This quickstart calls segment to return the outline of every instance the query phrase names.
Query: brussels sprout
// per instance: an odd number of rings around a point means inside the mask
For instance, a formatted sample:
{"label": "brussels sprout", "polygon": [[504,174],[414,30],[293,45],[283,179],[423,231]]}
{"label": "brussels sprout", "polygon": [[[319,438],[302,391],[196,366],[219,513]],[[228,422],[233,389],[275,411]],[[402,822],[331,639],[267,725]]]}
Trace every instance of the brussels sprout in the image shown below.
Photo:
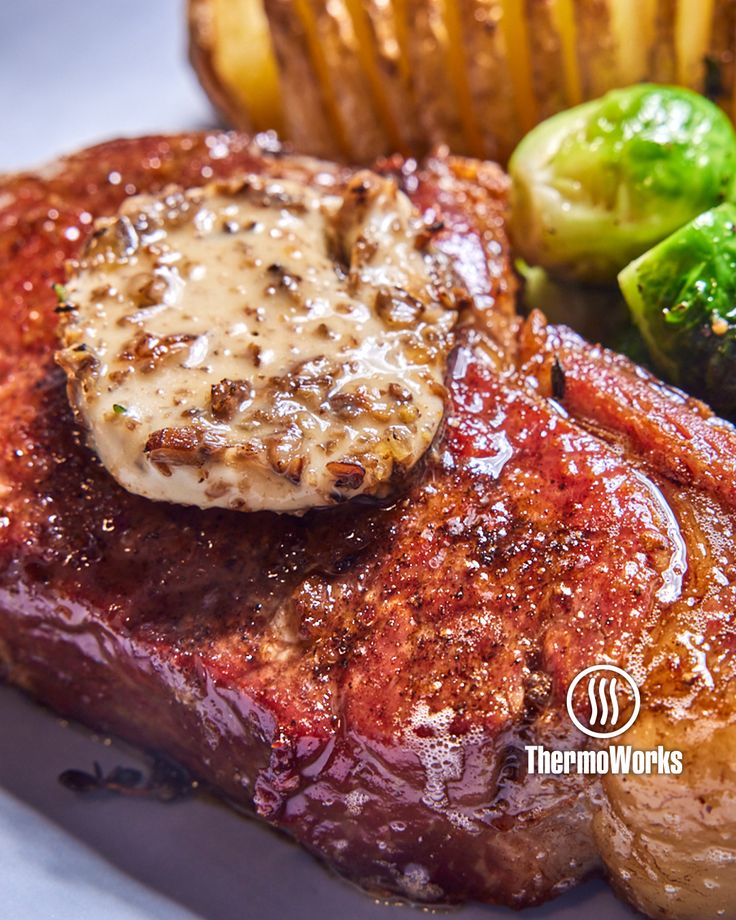
{"label": "brussels sprout", "polygon": [[540,265],[557,277],[598,283],[614,281],[617,273],[629,262],[702,212],[728,199],[736,169],[736,132],[725,114],[703,96],[681,88],[642,84],[611,92],[601,98],[558,114],[533,129],[518,146],[508,166],[512,179],[512,237],[518,252],[529,264]]}
{"label": "brussels sprout", "polygon": [[658,369],[673,382],[687,391],[706,399],[720,412],[733,417],[736,413],[736,205],[728,202],[701,215],[626,267],[619,275],[620,287]]}

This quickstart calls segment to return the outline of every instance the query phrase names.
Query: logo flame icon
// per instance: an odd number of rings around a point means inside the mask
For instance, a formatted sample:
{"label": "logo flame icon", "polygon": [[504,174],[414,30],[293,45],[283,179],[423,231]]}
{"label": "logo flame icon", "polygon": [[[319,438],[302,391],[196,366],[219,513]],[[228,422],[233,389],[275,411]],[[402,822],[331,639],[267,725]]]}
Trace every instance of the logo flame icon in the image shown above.
{"label": "logo flame icon", "polygon": [[[599,738],[612,738],[622,734],[632,726],[638,717],[641,703],[638,687],[632,677],[622,669],[612,665],[594,665],[583,670],[574,678],[568,690],[567,699],[568,714],[575,725],[587,736]],[[590,705],[590,714],[587,726],[579,720],[575,712],[573,702],[574,693],[579,683],[587,677],[587,695]],[[619,725],[621,710],[619,699],[619,692],[623,692],[633,700],[633,711],[625,724]]]}
{"label": "logo flame icon", "polygon": [[[619,707],[616,689],[618,682],[618,677],[610,678],[610,685],[608,677],[601,677],[599,680],[593,675],[588,682],[588,695],[591,705],[590,725],[600,724],[602,727],[609,723],[609,714],[608,699],[611,703],[610,725],[615,727],[619,717]],[[600,723],[598,723],[598,707],[596,697],[596,684],[601,705]],[[605,690],[608,683],[608,692]]]}

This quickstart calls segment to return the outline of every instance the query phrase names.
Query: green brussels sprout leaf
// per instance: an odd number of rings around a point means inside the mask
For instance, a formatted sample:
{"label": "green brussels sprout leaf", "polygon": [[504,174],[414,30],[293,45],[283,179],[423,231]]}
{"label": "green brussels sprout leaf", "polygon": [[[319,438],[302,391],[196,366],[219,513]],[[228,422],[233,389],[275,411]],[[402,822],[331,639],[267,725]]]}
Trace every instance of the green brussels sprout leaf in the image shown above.
{"label": "green brussels sprout leaf", "polygon": [[517,251],[529,264],[542,266],[555,277],[597,283],[611,282],[625,265],[704,211],[729,198],[736,173],[736,133],[726,114],[704,97],[682,88],[642,84],[619,90],[556,115],[537,126],[520,143],[508,164],[512,182],[512,238]]}
{"label": "green brussels sprout leaf", "polygon": [[626,267],[619,275],[619,283],[632,315],[645,340],[655,365],[669,379],[689,392],[706,399],[721,413],[732,416],[736,413],[736,205],[729,202],[702,214]]}

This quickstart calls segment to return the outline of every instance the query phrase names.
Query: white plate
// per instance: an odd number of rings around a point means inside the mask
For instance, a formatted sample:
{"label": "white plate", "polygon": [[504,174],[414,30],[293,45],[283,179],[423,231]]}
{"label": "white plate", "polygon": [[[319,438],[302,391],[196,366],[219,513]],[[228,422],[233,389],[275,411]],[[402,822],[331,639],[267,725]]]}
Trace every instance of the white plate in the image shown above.
{"label": "white plate", "polygon": [[[300,920],[397,920],[421,916],[414,908],[381,905],[324,869],[294,844],[257,823],[209,800],[188,800],[170,804],[118,798],[86,798],[70,792],[57,783],[58,774],[69,767],[89,770],[96,759],[107,770],[120,764],[141,765],[137,758],[121,745],[112,745],[80,728],[68,726],[14,690],[0,690],[0,790],[0,914],[13,920],[141,920],[151,918],[178,920],[199,916],[214,920],[281,920],[298,914]],[[522,913],[523,920],[631,920],[632,913],[617,901],[602,882],[586,885],[548,906]],[[451,914],[459,920],[509,920],[518,915],[510,911],[472,905]]]}
{"label": "white plate", "polygon": [[[416,910],[381,905],[331,875],[292,844],[259,825],[207,800],[168,805],[119,799],[85,800],[60,787],[57,774],[70,767],[89,768],[95,759],[108,768],[132,760],[129,751],[108,746],[79,729],[63,727],[57,719],[10,689],[0,689],[0,914],[9,920],[168,920],[202,917],[212,920],[278,920],[298,915],[301,920],[394,920],[421,916]],[[184,59],[183,4],[180,0],[0,0],[0,171],[37,164],[58,154],[115,135],[197,129],[212,123],[213,117]],[[523,920],[630,920],[633,916],[600,881],[584,886],[550,906],[524,913]],[[452,914],[460,920],[488,920],[518,916],[507,910],[470,906]]]}

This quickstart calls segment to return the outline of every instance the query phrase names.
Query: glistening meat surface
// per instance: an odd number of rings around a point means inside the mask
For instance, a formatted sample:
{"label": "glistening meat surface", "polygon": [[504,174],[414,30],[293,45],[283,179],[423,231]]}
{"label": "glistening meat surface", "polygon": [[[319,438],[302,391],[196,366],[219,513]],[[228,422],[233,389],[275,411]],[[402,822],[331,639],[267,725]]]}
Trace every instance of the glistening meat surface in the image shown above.
{"label": "glistening meat surface", "polygon": [[[170,755],[232,800],[246,805],[368,889],[430,901],[484,900],[522,906],[549,898],[603,865],[634,904],[673,917],[736,916],[736,779],[734,775],[735,433],[706,410],[620,359],[535,316],[520,327],[513,314],[513,282],[504,230],[505,180],[496,167],[439,157],[419,166],[387,161],[416,204],[445,223],[437,244],[454,259],[476,302],[448,373],[449,401],[445,431],[407,495],[389,508],[344,506],[297,519],[178,507],[139,499],[116,486],[75,429],[53,353],[56,346],[53,282],[63,280],[62,262],[79,251],[93,216],[112,213],[124,195],[246,170],[340,184],[347,171],[258,149],[236,134],[117,141],[60,162],[42,174],[7,177],[0,185],[1,390],[0,657],[6,677],[66,715]],[[564,748],[585,743],[565,714],[565,689],[578,670],[603,660],[626,667],[642,685],[642,716],[625,740],[643,748],[663,743],[686,752],[682,778],[527,776],[523,746],[537,742]]]}

